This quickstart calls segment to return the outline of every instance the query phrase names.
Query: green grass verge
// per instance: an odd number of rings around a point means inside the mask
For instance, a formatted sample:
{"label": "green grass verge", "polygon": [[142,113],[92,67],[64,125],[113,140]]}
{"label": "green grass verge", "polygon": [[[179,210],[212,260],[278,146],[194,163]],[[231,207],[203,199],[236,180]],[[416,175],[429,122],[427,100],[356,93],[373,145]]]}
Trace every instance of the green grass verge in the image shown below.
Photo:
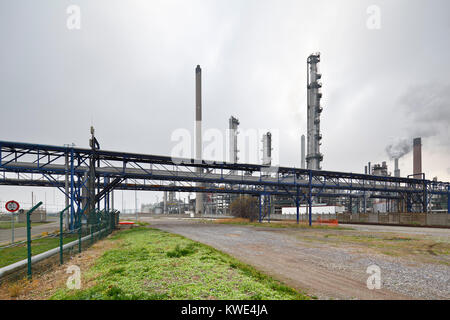
{"label": "green grass verge", "polygon": [[112,300],[117,299],[126,300],[149,299],[153,300],[162,299],[269,299],[310,299],[310,297],[291,288],[224,253],[213,248],[193,241],[184,237],[155,229],[140,227],[120,232],[106,241],[118,241],[116,248],[107,251],[97,260],[92,268],[83,274],[85,283],[89,283],[88,287],[80,290],[70,290],[62,287],[53,295],[52,299],[99,299]]}
{"label": "green grass verge", "polygon": [[[0,267],[3,267],[27,258],[27,245],[28,244],[25,243],[12,247],[0,249]],[[32,256],[49,250],[55,248],[59,246],[59,237],[54,238],[54,237],[42,239],[32,240]],[[74,236],[75,237],[68,237],[64,238],[63,243],[65,244],[75,240],[78,237]]]}
{"label": "green grass verge", "polygon": [[[0,222],[0,230],[5,229],[11,229],[12,225],[11,226],[11,222]],[[14,223],[14,228],[26,227],[26,222],[24,222],[16,223],[18,222]],[[34,226],[42,225],[50,222],[35,222],[31,223],[32,228]]]}

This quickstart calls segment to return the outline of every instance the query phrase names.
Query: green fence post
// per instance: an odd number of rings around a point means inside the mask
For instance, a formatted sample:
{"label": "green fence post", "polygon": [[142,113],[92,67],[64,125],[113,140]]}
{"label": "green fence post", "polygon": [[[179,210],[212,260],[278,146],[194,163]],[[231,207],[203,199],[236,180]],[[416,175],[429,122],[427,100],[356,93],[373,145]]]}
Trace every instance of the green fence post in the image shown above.
{"label": "green fence post", "polygon": [[27,231],[27,271],[28,279],[31,279],[32,277],[31,257],[32,253],[31,248],[31,221],[30,217],[31,213],[35,210],[41,205],[42,205],[42,202],[39,202],[38,204],[33,207],[26,213]]}
{"label": "green fence post", "polygon": [[63,226],[63,216],[65,211],[67,210],[71,207],[70,205],[65,208],[65,209],[60,212],[60,238],[59,236],[60,244],[60,263],[62,266],[63,262]]}
{"label": "green fence post", "polygon": [[[100,231],[99,226],[99,216],[98,212],[93,213],[95,214],[95,231],[98,232]],[[100,235],[102,234],[98,233],[97,238],[98,239],[102,236]]]}
{"label": "green fence post", "polygon": [[81,243],[82,233],[82,223],[81,214],[82,213],[78,212],[78,217],[79,227],[78,232],[79,238],[78,245],[79,253],[81,253],[82,249]]}
{"label": "green fence post", "polygon": [[107,215],[107,234],[109,235],[111,232],[111,214],[108,210]]}

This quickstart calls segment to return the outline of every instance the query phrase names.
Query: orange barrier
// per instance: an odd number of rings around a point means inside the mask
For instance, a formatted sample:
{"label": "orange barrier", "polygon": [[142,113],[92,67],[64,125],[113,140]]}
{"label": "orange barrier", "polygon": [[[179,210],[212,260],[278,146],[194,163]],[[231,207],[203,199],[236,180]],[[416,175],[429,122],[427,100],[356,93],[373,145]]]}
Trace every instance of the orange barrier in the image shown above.
{"label": "orange barrier", "polygon": [[118,223],[121,225],[134,225],[135,223],[136,222],[128,221],[122,221]]}
{"label": "orange barrier", "polygon": [[338,224],[338,220],[336,219],[332,219],[328,220],[319,218],[317,218],[316,222],[320,224],[324,224],[337,226]]}

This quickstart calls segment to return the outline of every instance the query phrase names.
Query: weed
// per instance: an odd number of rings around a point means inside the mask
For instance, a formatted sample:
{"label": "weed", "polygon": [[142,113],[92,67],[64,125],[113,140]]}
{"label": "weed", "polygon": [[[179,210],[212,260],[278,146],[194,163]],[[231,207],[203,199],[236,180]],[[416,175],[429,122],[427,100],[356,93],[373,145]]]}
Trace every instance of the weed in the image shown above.
{"label": "weed", "polygon": [[178,245],[176,245],[175,249],[168,252],[167,251],[167,256],[171,258],[179,258],[181,257],[190,255],[196,252],[196,249],[195,249],[193,244],[192,243],[186,246],[187,247],[182,248]]}

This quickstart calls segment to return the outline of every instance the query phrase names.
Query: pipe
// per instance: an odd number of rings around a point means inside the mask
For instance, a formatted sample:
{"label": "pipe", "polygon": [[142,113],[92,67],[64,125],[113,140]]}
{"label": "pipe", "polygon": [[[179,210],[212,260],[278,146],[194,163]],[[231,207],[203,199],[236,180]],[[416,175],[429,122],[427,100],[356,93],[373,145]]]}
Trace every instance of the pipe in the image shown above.
{"label": "pipe", "polygon": [[[21,268],[27,265],[28,261],[27,258],[23,260],[19,261],[10,265],[0,268],[0,278]],[[32,264],[43,260],[56,254],[60,253],[60,247],[55,248],[47,251],[31,257],[31,262]],[[80,240],[76,240],[63,245],[63,250],[76,246]],[[91,238],[91,234],[82,238],[81,241],[87,240]],[[94,233],[94,236],[106,230],[106,228],[101,230]]]}

